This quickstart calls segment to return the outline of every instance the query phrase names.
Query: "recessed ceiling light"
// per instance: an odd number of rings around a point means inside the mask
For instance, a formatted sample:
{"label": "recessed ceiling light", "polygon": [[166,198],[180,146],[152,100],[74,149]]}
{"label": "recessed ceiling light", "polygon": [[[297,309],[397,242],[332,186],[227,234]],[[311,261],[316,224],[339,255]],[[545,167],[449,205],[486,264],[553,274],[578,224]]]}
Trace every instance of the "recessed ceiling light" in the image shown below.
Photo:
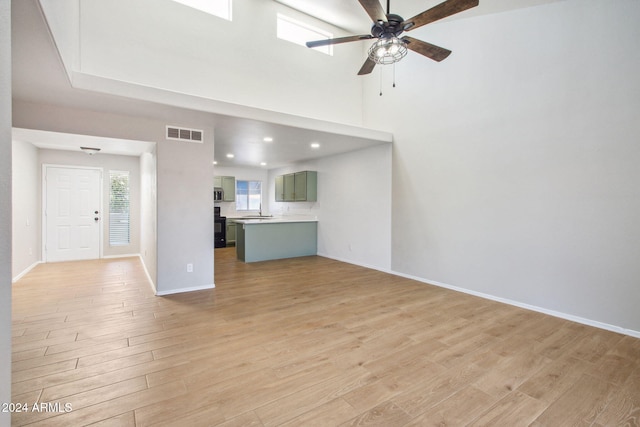
{"label": "recessed ceiling light", "polygon": [[213,164],[216,165],[217,165],[217,161],[213,161]]}
{"label": "recessed ceiling light", "polygon": [[268,164],[265,162],[261,162],[260,164],[261,166],[265,166]]}
{"label": "recessed ceiling light", "polygon": [[234,154],[230,153],[225,156],[228,158],[233,158],[235,157]]}
{"label": "recessed ceiling light", "polygon": [[265,142],[273,142],[273,138],[271,137],[264,137],[263,140]]}
{"label": "recessed ceiling light", "polygon": [[320,144],[318,143],[312,143],[310,144],[311,148],[312,148],[316,149],[320,147]]}

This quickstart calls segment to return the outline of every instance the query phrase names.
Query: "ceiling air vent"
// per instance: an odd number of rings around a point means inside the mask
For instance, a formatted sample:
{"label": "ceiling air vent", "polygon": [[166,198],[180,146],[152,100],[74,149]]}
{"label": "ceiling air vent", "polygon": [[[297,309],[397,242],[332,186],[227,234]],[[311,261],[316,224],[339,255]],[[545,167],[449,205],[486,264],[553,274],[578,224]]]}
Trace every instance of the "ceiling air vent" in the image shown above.
{"label": "ceiling air vent", "polygon": [[166,126],[166,138],[172,140],[187,141],[201,143],[203,142],[203,131],[194,129],[181,128],[173,126]]}

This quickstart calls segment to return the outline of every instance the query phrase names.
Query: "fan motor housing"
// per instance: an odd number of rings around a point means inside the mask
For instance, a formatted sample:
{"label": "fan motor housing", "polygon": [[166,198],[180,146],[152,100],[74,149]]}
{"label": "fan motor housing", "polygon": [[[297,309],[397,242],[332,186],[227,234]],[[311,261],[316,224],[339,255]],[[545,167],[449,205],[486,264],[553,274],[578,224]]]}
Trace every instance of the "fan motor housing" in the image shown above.
{"label": "fan motor housing", "polygon": [[404,31],[404,27],[401,25],[404,21],[404,19],[398,15],[392,14],[387,14],[387,22],[378,21],[373,24],[371,29],[371,33],[374,37],[379,38],[399,37],[402,32]]}

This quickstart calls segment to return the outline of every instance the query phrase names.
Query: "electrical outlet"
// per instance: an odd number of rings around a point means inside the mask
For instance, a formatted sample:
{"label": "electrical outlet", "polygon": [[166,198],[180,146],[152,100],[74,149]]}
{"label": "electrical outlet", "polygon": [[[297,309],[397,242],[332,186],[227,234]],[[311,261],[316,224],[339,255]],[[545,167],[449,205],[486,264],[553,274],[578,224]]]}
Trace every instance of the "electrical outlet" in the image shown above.
{"label": "electrical outlet", "polygon": [[186,268],[188,273],[192,273],[193,271],[193,264],[189,263]]}

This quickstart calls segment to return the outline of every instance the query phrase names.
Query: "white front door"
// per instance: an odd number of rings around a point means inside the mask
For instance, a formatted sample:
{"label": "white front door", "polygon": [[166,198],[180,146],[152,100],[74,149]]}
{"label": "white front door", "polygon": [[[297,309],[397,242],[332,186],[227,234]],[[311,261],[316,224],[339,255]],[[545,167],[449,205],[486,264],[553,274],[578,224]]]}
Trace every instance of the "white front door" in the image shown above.
{"label": "white front door", "polygon": [[44,261],[51,262],[75,260],[96,259],[100,257],[100,231],[102,215],[100,202],[101,198],[101,170],[94,169],[70,168],[47,166],[44,171],[45,195],[44,205],[45,224]]}

